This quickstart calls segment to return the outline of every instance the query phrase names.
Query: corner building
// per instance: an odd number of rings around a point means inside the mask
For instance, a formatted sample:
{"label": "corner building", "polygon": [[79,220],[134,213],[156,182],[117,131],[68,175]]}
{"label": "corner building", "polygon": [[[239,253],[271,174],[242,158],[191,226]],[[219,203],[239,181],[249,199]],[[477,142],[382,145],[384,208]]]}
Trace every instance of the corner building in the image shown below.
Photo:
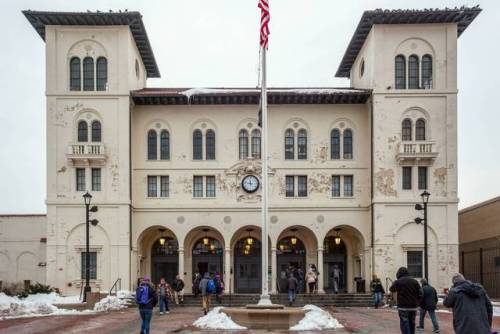
{"label": "corner building", "polygon": [[[170,280],[180,272],[189,293],[194,271],[222,273],[227,287],[238,294],[261,291],[260,215],[261,133],[257,123],[258,89],[206,89],[146,88],[147,78],[161,76],[139,12],[104,13],[23,12],[45,42],[47,69],[47,282],[67,293],[78,293],[83,282],[85,247],[85,213],[82,196],[88,190],[100,211],[90,214],[100,222],[91,228],[91,281],[94,289],[108,290],[119,277],[123,288],[134,288],[138,277],[145,275]],[[440,289],[449,285],[451,275],[458,270],[457,162],[457,39],[481,10],[476,8],[411,11],[365,11],[335,75],[350,78],[351,88],[290,88],[269,90],[269,141],[270,223],[269,234],[270,292],[276,293],[283,288],[287,267],[304,268],[315,263],[320,273],[318,291],[329,293],[333,288],[333,270],[338,267],[341,291],[355,292],[357,277],[369,283],[373,272],[383,279],[393,278],[398,267],[406,264],[414,276],[423,277],[423,227],[413,222],[422,190],[429,190],[429,270],[431,283]]]}

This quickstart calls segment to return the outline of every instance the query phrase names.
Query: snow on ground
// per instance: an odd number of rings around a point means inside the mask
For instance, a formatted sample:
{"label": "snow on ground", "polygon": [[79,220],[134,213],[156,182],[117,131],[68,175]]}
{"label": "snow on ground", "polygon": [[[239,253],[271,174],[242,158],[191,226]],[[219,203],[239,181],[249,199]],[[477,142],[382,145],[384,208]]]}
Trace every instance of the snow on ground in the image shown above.
{"label": "snow on ground", "polygon": [[306,305],[302,308],[307,311],[308,311],[300,322],[294,326],[290,327],[290,330],[296,331],[305,330],[318,330],[329,329],[344,328],[336,319],[332,317],[330,313],[316,306],[312,305]]}
{"label": "snow on ground", "polygon": [[236,330],[243,330],[247,328],[242,326],[241,326],[232,321],[230,317],[221,311],[222,307],[215,307],[215,308],[202,317],[193,322],[193,325],[199,328],[206,329]]}
{"label": "snow on ground", "polygon": [[130,298],[134,298],[135,294],[135,292],[133,292],[126,290],[119,290],[117,293],[117,297],[121,299]]}
{"label": "snow on ground", "polygon": [[95,304],[94,309],[94,311],[99,312],[106,312],[116,310],[120,310],[126,308],[127,306],[125,301],[116,296],[107,296],[99,301],[99,302]]}
{"label": "snow on ground", "polygon": [[500,306],[494,306],[493,309],[493,316],[498,317],[500,317]]}
{"label": "snow on ground", "polygon": [[54,292],[47,294],[40,294],[28,295],[26,298],[22,299],[23,301],[47,303],[50,304],[73,304],[80,303],[81,301],[79,296],[78,295],[74,296],[61,296]]}

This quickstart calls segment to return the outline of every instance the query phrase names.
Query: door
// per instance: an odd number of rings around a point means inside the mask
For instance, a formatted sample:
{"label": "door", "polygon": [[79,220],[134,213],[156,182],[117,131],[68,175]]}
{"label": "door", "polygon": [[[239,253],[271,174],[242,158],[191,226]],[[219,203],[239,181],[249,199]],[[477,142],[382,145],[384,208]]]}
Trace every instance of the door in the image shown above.
{"label": "door", "polygon": [[253,257],[237,257],[235,261],[235,291],[238,293],[259,293],[261,290],[261,261],[259,257],[251,256]]}
{"label": "door", "polygon": [[156,262],[153,264],[153,268],[152,279],[153,283],[157,284],[159,283],[161,278],[165,278],[166,281],[170,284],[172,283],[178,273],[178,264],[176,263],[168,263]]}
{"label": "door", "polygon": [[346,292],[346,281],[345,262],[343,261],[337,261],[335,262],[328,262],[328,289],[332,291],[334,291],[334,285],[335,275],[339,276],[338,277],[338,291],[341,292]]}
{"label": "door", "polygon": [[[278,291],[281,293],[287,293],[287,284],[288,276],[291,272],[298,280],[298,274],[297,272],[299,268],[303,270],[304,273],[306,273],[305,262],[305,256],[299,255],[295,255],[283,254],[278,257],[277,261],[278,263]],[[305,287],[304,285],[299,288],[299,291],[304,291]]]}

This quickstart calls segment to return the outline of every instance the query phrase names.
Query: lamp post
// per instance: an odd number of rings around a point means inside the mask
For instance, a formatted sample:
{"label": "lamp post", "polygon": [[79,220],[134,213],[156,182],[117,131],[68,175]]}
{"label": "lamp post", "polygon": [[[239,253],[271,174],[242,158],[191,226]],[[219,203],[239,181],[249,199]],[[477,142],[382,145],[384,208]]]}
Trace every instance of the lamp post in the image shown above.
{"label": "lamp post", "polygon": [[90,262],[89,237],[90,223],[94,226],[98,225],[98,220],[94,219],[90,220],[89,217],[90,212],[94,212],[94,213],[98,211],[98,207],[94,205],[90,209],[91,198],[92,198],[91,194],[87,191],[83,196],[86,209],[86,245],[85,268],[85,285],[84,289],[83,302],[86,302],[87,298],[87,293],[91,292],[90,279]]}
{"label": "lamp post", "polygon": [[415,210],[424,212],[424,217],[423,219],[419,217],[415,218],[415,223],[419,224],[424,223],[424,275],[426,280],[429,281],[428,274],[428,220],[427,207],[430,195],[430,193],[425,190],[421,195],[422,201],[422,205],[418,202],[415,206]]}

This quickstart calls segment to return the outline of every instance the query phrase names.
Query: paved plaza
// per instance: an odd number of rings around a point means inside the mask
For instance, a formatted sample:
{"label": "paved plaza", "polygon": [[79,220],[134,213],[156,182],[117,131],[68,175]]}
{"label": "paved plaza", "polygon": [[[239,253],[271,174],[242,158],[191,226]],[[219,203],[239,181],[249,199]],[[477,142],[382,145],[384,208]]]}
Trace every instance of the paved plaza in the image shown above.
{"label": "paved plaza", "polygon": [[[134,334],[139,333],[140,322],[137,309],[133,308],[104,314],[39,317],[33,318],[24,318],[0,321],[0,333],[4,334],[87,333]],[[322,331],[321,333],[362,333],[385,334],[399,333],[399,327],[397,311],[388,309],[350,308],[328,309],[344,326],[343,330]],[[168,315],[160,316],[156,314],[153,318],[151,334],[178,333],[184,334],[193,333],[270,333],[270,331],[203,331],[191,326],[192,322],[201,315],[201,309],[193,307],[174,308]],[[452,315],[448,313],[438,313],[441,327],[441,333],[453,333],[452,326]],[[493,326],[496,330],[500,329],[500,318],[495,318]],[[427,318],[425,333],[431,333],[431,324]],[[290,333],[287,331],[273,331],[273,333]],[[317,333],[313,331],[303,331],[302,333]]]}

